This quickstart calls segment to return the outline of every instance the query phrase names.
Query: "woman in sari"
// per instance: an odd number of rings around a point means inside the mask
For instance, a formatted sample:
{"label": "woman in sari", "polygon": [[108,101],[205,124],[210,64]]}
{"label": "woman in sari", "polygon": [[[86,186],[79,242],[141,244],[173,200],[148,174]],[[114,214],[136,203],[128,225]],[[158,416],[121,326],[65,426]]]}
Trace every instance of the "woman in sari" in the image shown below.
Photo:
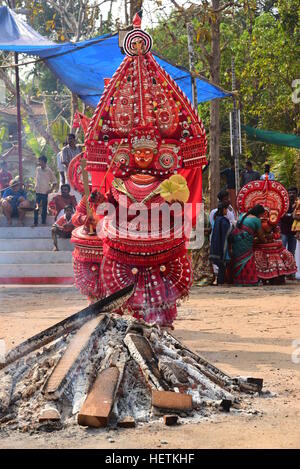
{"label": "woman in sari", "polygon": [[257,237],[260,243],[266,242],[261,223],[261,219],[264,214],[265,210],[262,205],[256,205],[245,214],[240,217],[236,227],[231,235],[231,250],[232,258],[233,284],[238,285],[249,286],[258,284],[258,278],[255,264],[253,248],[254,242],[254,238]]}

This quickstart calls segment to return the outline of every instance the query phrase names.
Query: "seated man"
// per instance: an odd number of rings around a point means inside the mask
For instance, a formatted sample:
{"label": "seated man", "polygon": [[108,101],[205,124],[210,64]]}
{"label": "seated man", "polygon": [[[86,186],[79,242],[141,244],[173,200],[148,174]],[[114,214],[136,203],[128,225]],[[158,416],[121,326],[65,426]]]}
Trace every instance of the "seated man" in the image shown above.
{"label": "seated man", "polygon": [[52,200],[48,203],[49,211],[55,216],[55,220],[60,217],[63,216],[64,209],[67,205],[71,205],[75,210],[77,203],[76,199],[74,195],[70,195],[70,185],[68,184],[64,184],[62,185],[61,186],[61,194],[54,196]]}
{"label": "seated man", "polygon": [[12,218],[17,217],[22,226],[26,211],[30,206],[26,193],[22,188],[19,180],[16,178],[11,181],[9,185],[10,187],[3,192],[3,197],[1,201],[1,206],[4,214],[7,219],[8,225],[12,225]]}
{"label": "seated man", "polygon": [[71,238],[71,235],[74,228],[74,226],[72,223],[73,208],[72,205],[67,205],[64,209],[64,215],[62,216],[53,224],[52,229],[52,237],[54,246],[53,251],[59,251],[57,241],[57,236],[63,238]]}

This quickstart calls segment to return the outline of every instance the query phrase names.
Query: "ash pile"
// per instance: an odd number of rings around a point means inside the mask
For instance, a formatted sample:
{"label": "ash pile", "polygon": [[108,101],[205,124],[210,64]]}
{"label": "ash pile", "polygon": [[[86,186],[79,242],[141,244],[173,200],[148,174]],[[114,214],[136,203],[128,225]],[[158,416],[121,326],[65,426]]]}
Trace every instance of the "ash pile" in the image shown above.
{"label": "ash pile", "polygon": [[[109,426],[132,427],[141,422],[148,422],[163,417],[166,425],[176,424],[179,420],[206,417],[218,412],[243,407],[242,393],[256,393],[262,390],[262,380],[251,378],[232,378],[184,346],[172,335],[158,326],[135,321],[131,316],[122,316],[111,313],[107,305],[102,300],[27,340],[9,352],[0,372],[0,428],[28,431],[52,431],[76,424],[97,428]],[[110,308],[116,308],[118,298],[109,303]]]}

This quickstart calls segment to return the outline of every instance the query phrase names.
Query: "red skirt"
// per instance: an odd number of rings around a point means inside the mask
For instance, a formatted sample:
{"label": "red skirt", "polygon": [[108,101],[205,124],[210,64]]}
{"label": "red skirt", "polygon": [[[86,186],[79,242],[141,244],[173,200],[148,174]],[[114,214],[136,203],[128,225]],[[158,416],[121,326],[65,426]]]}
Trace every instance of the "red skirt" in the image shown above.
{"label": "red skirt", "polygon": [[233,263],[233,283],[236,285],[242,285],[247,286],[256,285],[258,282],[258,277],[255,263],[254,256],[250,256],[252,257],[250,258],[242,269],[241,268],[239,264],[236,267]]}
{"label": "red skirt", "polygon": [[277,243],[273,242],[268,244],[255,246],[254,255],[255,261],[258,277],[264,280],[268,280],[270,279],[294,274],[297,270],[295,260],[292,254],[288,250],[284,248],[281,242]]}

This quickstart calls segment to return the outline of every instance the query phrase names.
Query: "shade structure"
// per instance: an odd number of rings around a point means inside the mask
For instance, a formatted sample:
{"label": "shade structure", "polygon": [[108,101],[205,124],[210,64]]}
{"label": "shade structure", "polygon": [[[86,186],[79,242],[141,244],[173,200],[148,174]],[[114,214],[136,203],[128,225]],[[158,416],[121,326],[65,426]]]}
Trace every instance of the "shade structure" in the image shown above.
{"label": "shade structure", "polygon": [[300,136],[292,134],[288,134],[275,131],[254,128],[250,126],[246,125],[241,127],[246,133],[246,134],[249,139],[267,143],[276,145],[283,146],[300,149]]}
{"label": "shade structure", "polygon": [[[112,76],[124,58],[118,44],[118,34],[99,36],[89,40],[73,43],[57,44],[48,40],[32,29],[22,18],[7,7],[0,7],[0,50],[11,51],[25,54],[38,56],[43,59],[56,76],[74,93],[78,95],[86,104],[96,108],[104,88],[104,79]],[[174,65],[158,56],[154,53],[156,60],[171,76],[190,100],[192,99],[191,82],[191,75],[188,69]],[[198,103],[220,98],[228,97],[232,94],[226,91],[204,79],[197,78]]]}

